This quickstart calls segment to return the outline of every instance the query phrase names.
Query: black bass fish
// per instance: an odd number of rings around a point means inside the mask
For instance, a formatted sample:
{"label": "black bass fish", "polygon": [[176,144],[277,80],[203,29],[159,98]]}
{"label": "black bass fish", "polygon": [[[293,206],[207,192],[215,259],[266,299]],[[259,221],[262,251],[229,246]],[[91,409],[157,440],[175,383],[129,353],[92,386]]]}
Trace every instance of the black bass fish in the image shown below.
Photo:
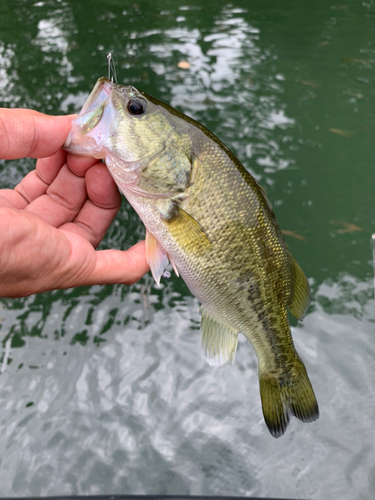
{"label": "black bass fish", "polygon": [[252,345],[258,358],[260,390],[264,419],[271,434],[276,438],[284,434],[292,415],[304,422],[315,421],[319,415],[318,405],[304,365],[294,347],[286,309],[301,321],[311,300],[308,282],[285,242],[270,204],[263,189],[225,145],[204,126],[157,99],[131,86],[118,85],[105,78],[100,78],[72,126],[65,148],[72,153],[103,159],[119,188],[139,215],[146,227],[146,254],[154,279],[158,283],[169,261],[201,303],[201,342],[204,355],[210,366],[221,367],[233,364],[238,341],[238,334],[242,333]]}

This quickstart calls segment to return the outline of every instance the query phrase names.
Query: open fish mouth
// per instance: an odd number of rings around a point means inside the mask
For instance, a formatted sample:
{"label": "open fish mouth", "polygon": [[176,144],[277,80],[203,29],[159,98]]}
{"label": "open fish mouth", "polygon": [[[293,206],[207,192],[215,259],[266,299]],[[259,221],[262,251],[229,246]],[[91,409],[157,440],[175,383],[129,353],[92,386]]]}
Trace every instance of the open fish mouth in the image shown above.
{"label": "open fish mouth", "polygon": [[90,156],[98,159],[102,159],[106,157],[106,151],[103,147],[109,137],[111,126],[116,119],[118,114],[116,109],[112,102],[113,83],[105,78],[100,78],[88,98],[78,116],[72,122],[72,128],[63,146],[64,149],[71,153],[83,156]]}
{"label": "open fish mouth", "polygon": [[159,149],[144,157],[134,161],[130,161],[119,157],[113,150],[111,139],[116,131],[121,117],[113,102],[114,94],[131,94],[133,87],[125,87],[116,84],[104,77],[100,77],[97,82],[82,108],[78,116],[72,122],[72,128],[62,148],[70,153],[82,156],[87,156],[105,160],[109,169],[115,166],[119,167],[128,172],[134,171],[142,168],[164,151],[169,138],[169,134],[165,139]]}

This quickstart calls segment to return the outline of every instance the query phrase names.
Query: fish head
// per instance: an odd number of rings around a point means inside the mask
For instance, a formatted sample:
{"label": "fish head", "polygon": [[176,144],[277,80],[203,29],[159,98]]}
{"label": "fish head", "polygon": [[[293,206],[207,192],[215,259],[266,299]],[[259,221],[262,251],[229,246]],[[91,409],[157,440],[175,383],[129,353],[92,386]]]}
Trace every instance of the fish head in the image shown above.
{"label": "fish head", "polygon": [[89,156],[104,160],[111,174],[121,190],[126,195],[130,188],[138,195],[155,198],[166,197],[183,192],[190,183],[193,158],[193,148],[186,117],[166,104],[131,86],[118,85],[103,77],[98,80],[77,118],[72,121],[72,128],[64,146],[67,151],[78,155]]}
{"label": "fish head", "polygon": [[146,94],[131,86],[117,85],[106,78],[102,77],[97,82],[77,118],[72,121],[72,128],[63,148],[72,153],[83,156],[92,156],[99,159],[110,159],[125,170],[131,171],[143,166],[147,158],[155,156],[164,149],[172,128],[166,117],[158,111],[158,106],[149,100]]}

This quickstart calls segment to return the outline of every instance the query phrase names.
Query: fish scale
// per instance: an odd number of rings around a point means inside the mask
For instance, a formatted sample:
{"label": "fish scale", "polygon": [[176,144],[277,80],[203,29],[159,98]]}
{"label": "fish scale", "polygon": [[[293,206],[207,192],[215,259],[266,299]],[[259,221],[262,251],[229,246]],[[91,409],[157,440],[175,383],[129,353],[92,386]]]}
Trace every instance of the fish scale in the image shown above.
{"label": "fish scale", "polygon": [[72,122],[72,129],[66,147],[70,152],[103,158],[116,183],[146,225],[146,255],[154,278],[158,283],[169,260],[201,303],[201,343],[204,356],[211,366],[222,367],[233,364],[238,341],[238,334],[242,333],[252,345],[257,356],[263,414],[268,428],[275,438],[284,433],[293,415],[305,422],[316,420],[319,415],[318,405],[304,365],[294,347],[287,315],[287,307],[299,319],[303,318],[310,301],[310,293],[307,279],[285,243],[271,206],[262,188],[225,145],[205,127],[166,104],[133,87],[123,87],[102,77],[97,83],[77,119]]}

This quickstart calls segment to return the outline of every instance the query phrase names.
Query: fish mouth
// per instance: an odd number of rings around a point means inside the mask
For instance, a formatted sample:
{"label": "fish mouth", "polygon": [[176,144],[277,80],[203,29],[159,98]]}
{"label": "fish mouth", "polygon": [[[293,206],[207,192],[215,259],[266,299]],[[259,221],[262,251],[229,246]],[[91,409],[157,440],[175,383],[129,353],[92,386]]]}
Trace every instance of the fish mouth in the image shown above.
{"label": "fish mouth", "polygon": [[106,78],[102,77],[97,82],[94,88],[86,101],[79,114],[72,122],[72,128],[63,146],[66,151],[77,155],[94,157],[98,159],[102,159],[106,157],[106,152],[102,145],[109,136],[111,125],[117,116],[117,112],[111,101],[113,87],[113,83]]}
{"label": "fish mouth", "polygon": [[152,159],[157,157],[166,147],[170,134],[168,136],[162,144],[160,150],[154,152],[150,155],[135,161],[128,161],[117,156],[114,152],[110,150],[111,135],[114,128],[116,128],[116,121],[120,118],[117,110],[112,101],[113,93],[130,93],[138,91],[133,87],[127,87],[115,84],[105,77],[100,77],[97,82],[82,108],[77,118],[72,121],[72,128],[62,148],[70,153],[82,156],[92,157],[99,159],[106,160],[107,167],[111,170],[116,167],[129,172],[137,170],[142,170]]}

